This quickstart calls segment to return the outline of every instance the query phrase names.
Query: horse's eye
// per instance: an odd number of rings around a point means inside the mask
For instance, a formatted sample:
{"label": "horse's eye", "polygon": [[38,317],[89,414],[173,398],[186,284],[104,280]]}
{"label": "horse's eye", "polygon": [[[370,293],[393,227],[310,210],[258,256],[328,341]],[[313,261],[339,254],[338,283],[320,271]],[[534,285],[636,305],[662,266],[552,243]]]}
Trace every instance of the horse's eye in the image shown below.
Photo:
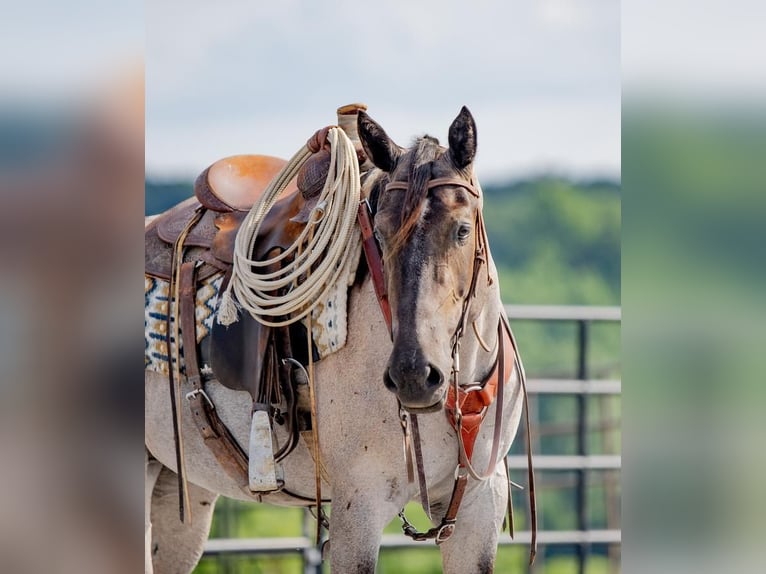
{"label": "horse's eye", "polygon": [[458,241],[463,242],[469,238],[471,231],[471,226],[468,224],[461,224],[457,230],[457,237]]}

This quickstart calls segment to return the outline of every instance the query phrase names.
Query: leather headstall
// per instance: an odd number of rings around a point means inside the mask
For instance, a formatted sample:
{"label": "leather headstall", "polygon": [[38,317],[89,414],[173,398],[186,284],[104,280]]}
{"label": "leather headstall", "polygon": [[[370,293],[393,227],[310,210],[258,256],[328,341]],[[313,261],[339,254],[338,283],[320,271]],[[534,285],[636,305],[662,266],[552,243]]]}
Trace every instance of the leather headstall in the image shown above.
{"label": "leather headstall", "polygon": [[[425,532],[418,532],[400,511],[404,534],[417,541],[434,539],[438,545],[447,540],[454,531],[458,511],[466,488],[469,475],[479,481],[494,475],[503,424],[504,389],[515,367],[523,389],[526,418],[526,439],[532,538],[529,563],[533,564],[536,552],[537,524],[534,479],[531,453],[529,411],[524,371],[513,334],[504,316],[499,317],[497,331],[497,355],[491,370],[483,380],[467,387],[458,384],[459,350],[471,302],[475,296],[481,267],[487,263],[487,237],[481,210],[478,210],[476,220],[476,246],[470,287],[463,301],[461,316],[453,336],[453,370],[444,407],[447,418],[457,434],[459,449],[459,460],[453,492],[447,510],[440,524]],[[386,290],[382,256],[378,245],[374,237],[372,215],[369,203],[366,199],[359,204],[358,217],[363,239],[363,247],[378,302],[391,336],[391,309]],[[471,463],[475,444],[481,425],[492,403],[496,404],[494,433],[487,469],[482,473],[476,472]],[[411,442],[419,443],[417,416],[409,414],[414,433],[411,437],[404,413],[402,415],[408,473],[412,482]],[[446,185],[459,186],[478,198],[482,196],[474,182],[450,177],[431,179],[427,185],[428,189]],[[414,444],[420,481],[421,502],[430,518],[420,444]],[[511,537],[513,537],[513,514],[510,488],[511,482],[508,476],[508,504]],[[389,182],[384,189],[408,190],[408,182]]]}

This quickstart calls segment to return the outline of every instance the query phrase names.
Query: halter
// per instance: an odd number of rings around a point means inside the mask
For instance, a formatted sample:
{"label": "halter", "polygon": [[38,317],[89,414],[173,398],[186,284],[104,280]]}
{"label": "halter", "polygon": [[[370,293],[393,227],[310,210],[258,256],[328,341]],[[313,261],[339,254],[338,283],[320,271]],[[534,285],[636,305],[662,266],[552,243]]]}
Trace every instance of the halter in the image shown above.
{"label": "halter", "polygon": [[[477,209],[476,221],[476,243],[470,287],[463,301],[460,319],[452,336],[452,366],[451,379],[445,404],[445,414],[457,434],[459,449],[455,483],[447,511],[439,525],[425,532],[418,532],[405,517],[403,509],[399,514],[404,534],[417,541],[433,539],[440,545],[454,533],[457,514],[466,488],[469,475],[478,480],[486,480],[494,474],[502,429],[504,387],[515,366],[523,388],[526,417],[526,438],[532,538],[529,563],[533,564],[536,551],[536,536],[537,526],[533,468],[531,454],[529,413],[524,371],[513,335],[502,315],[498,318],[497,345],[498,351],[493,367],[483,381],[465,388],[461,387],[458,380],[460,369],[459,351],[471,302],[475,296],[481,267],[487,263],[487,236],[481,209]],[[364,199],[359,206],[358,216],[363,238],[363,246],[372,277],[374,289],[390,334],[392,334],[391,308],[387,296],[379,247],[374,238],[370,205]],[[401,421],[404,437],[404,448],[409,481],[413,482],[412,446],[414,447],[421,499],[424,510],[430,519],[429,503],[423,465],[417,415],[408,415],[399,404]],[[474,445],[482,422],[492,402],[496,402],[494,435],[487,469],[482,473],[476,472],[471,463]],[[432,179],[427,183],[426,190],[445,185],[461,187],[478,199],[482,195],[473,180],[446,177]],[[508,503],[511,537],[513,537],[513,513],[507,462],[504,457],[508,482]],[[385,190],[409,190],[409,183],[397,181],[386,185]],[[513,353],[514,358],[512,366],[505,360],[508,353]],[[487,268],[488,284],[492,281]]]}

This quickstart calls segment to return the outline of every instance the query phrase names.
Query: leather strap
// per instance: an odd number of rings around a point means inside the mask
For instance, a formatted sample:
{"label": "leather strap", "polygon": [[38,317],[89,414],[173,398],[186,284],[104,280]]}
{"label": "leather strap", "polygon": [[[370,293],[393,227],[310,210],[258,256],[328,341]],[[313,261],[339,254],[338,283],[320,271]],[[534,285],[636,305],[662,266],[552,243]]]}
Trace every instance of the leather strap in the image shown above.
{"label": "leather strap", "polygon": [[[200,206],[194,212],[192,217],[183,228],[177,237],[173,245],[173,254],[171,260],[170,280],[168,286],[168,303],[166,317],[166,344],[168,367],[168,377],[174,438],[179,495],[179,516],[181,523],[185,522],[186,516],[186,509],[189,505],[189,497],[186,482],[183,449],[183,439],[181,430],[180,393],[180,359],[178,333],[179,298],[178,277],[183,262],[185,242],[189,234],[203,216],[205,209]],[[175,358],[173,350],[173,340],[176,347]],[[179,379],[176,383],[176,374]]]}
{"label": "leather strap", "polygon": [[[508,461],[508,457],[506,455],[503,459],[505,471],[507,487],[507,508],[508,512],[507,516],[509,533],[512,540],[514,539],[514,524],[513,505],[511,481]],[[505,528],[505,523],[502,527]]]}
{"label": "leather strap", "polygon": [[196,283],[195,279],[196,265],[193,261],[182,264],[180,276],[180,295],[181,329],[186,377],[192,387],[192,391],[187,396],[192,417],[204,441],[226,473],[237,482],[238,486],[247,492],[249,482],[247,476],[248,464],[247,455],[219,417],[212,402],[204,391],[200,374],[197,349],[195,308],[196,302]]}
{"label": "leather strap", "polygon": [[[471,182],[462,179],[447,177],[442,178],[435,178],[430,180],[427,185],[427,189],[431,189],[435,187],[447,185],[462,187],[474,196],[478,198],[481,195],[474,185],[472,180]],[[409,189],[409,183],[405,181],[389,182],[384,189],[389,190],[396,189],[405,191]]]}
{"label": "leather strap", "polygon": [[374,237],[371,213],[369,203],[366,199],[361,201],[358,207],[358,219],[362,235],[364,252],[373,283],[375,293],[390,335],[392,334],[392,317],[390,305],[388,300],[383,271],[383,263],[379,248]]}
{"label": "leather strap", "polygon": [[199,371],[195,330],[195,307],[196,287],[193,282],[182,285],[181,314],[184,356],[187,378],[194,389],[187,396],[192,417],[204,441],[226,473],[235,480],[240,488],[248,493],[248,456],[219,417],[211,400],[204,391]]}
{"label": "leather strap", "polygon": [[[450,423],[458,432],[460,464],[468,469],[469,473],[479,480],[489,478],[494,472],[498,453],[503,421],[504,388],[512,373],[516,354],[513,344],[507,329],[503,327],[505,321],[501,318],[498,323],[498,353],[493,369],[479,387],[466,389],[459,387],[455,395],[454,386],[450,386],[445,404],[445,413]],[[476,472],[471,465],[473,450],[480,426],[486,416],[488,407],[495,402],[495,424],[491,452],[486,471],[482,473]],[[460,406],[460,414],[458,419],[456,406]]]}
{"label": "leather strap", "polygon": [[414,445],[416,466],[418,475],[421,504],[427,517],[431,520],[430,503],[425,475],[424,464],[422,452],[422,446],[420,436],[418,419],[417,415],[411,413],[410,420],[412,427],[412,436]]}
{"label": "leather strap", "polygon": [[526,377],[524,367],[517,349],[518,349],[516,341],[510,326],[506,324],[506,330],[516,351],[514,363],[520,378],[524,395],[524,401],[526,440],[526,448],[528,468],[528,491],[530,506],[530,515],[531,537],[529,565],[534,563],[537,550],[537,534],[538,526],[535,485],[531,443],[531,428],[529,410],[528,394],[526,386]]}
{"label": "leather strap", "polygon": [[409,537],[416,541],[422,541],[434,539],[437,545],[439,545],[451,537],[454,531],[457,516],[465,491],[467,485],[468,475],[464,472],[460,472],[457,477],[455,482],[447,511],[439,525],[430,529],[425,532],[419,532],[406,518],[403,510],[398,514],[403,523],[403,533]]}

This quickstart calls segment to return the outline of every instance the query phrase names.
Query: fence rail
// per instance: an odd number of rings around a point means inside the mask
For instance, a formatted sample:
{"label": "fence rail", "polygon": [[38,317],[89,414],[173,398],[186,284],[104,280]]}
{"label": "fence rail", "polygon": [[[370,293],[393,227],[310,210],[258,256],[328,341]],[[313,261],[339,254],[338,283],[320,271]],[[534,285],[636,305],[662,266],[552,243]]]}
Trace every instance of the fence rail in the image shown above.
{"label": "fence rail", "polygon": [[[205,555],[248,554],[291,554],[315,549],[314,540],[308,537],[283,537],[285,538],[210,539],[206,545],[205,550]],[[616,544],[621,542],[621,530],[614,530],[563,531],[539,531],[538,536],[538,543],[542,545],[603,544]],[[386,549],[423,547],[423,543],[411,539],[406,536],[398,534],[383,534],[381,548]],[[517,531],[512,540],[505,535],[499,545],[522,545],[529,544],[531,540],[531,531]]]}
{"label": "fence rail", "polygon": [[[584,573],[586,560],[592,544],[621,544],[621,529],[589,530],[586,504],[587,472],[609,470],[621,470],[621,457],[617,455],[591,455],[587,454],[586,437],[588,430],[586,397],[590,395],[621,395],[621,380],[593,380],[588,377],[587,353],[589,338],[589,325],[594,322],[621,322],[621,311],[620,307],[504,305],[508,318],[519,321],[556,321],[573,322],[577,324],[578,359],[576,379],[529,379],[528,390],[531,395],[565,394],[578,396],[577,455],[533,455],[536,470],[578,471],[577,490],[578,530],[543,530],[538,533],[538,543],[542,545],[578,545],[579,573]],[[321,572],[321,553],[310,538],[304,536],[289,538],[221,538],[207,540],[204,555],[251,554],[302,554],[304,562],[304,572]],[[413,541],[405,536],[383,534],[381,549],[422,547],[423,543]],[[501,538],[501,545],[530,544],[531,533],[527,531],[516,532],[513,540],[506,536]],[[527,464],[525,456],[511,455],[507,457],[511,469],[525,469]]]}

